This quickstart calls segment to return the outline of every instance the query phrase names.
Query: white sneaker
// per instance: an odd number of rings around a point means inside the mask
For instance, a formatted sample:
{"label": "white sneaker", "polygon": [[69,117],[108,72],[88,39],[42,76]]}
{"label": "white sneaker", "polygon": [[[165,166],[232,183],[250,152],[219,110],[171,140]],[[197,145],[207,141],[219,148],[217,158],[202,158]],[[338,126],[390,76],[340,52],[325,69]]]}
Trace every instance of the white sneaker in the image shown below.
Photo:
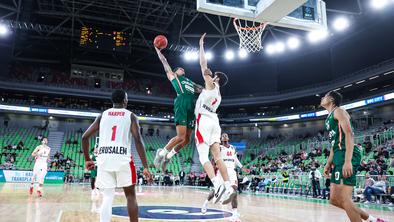
{"label": "white sneaker", "polygon": [[226,191],[222,197],[221,199],[221,203],[224,205],[225,205],[231,202],[235,195],[236,195],[236,191],[231,187],[230,189],[226,190]]}
{"label": "white sneaker", "polygon": [[154,160],[154,165],[156,169],[160,169],[160,167],[164,157],[160,156],[159,153],[160,153],[162,149],[158,149],[156,152],[156,154]]}
{"label": "white sneaker", "polygon": [[213,198],[212,201],[214,204],[218,203],[221,199],[223,195],[226,191],[226,189],[224,185],[225,184],[221,184],[216,190],[215,188],[215,193]]}
{"label": "white sneaker", "polygon": [[206,214],[207,210],[207,206],[208,205],[204,204],[201,209],[201,213],[204,214]]}
{"label": "white sneaker", "polygon": [[230,220],[232,222],[241,222],[240,217],[240,215],[238,214],[233,214],[233,215]]}

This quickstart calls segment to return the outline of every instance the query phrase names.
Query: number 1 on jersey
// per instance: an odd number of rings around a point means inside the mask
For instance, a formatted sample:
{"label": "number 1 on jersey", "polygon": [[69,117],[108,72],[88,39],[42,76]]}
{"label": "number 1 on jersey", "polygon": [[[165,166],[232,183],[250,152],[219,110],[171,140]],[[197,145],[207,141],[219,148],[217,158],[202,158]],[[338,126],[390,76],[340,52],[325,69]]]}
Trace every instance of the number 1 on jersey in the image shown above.
{"label": "number 1 on jersey", "polygon": [[115,141],[116,136],[116,132],[117,126],[116,125],[112,127],[112,132],[111,141]]}

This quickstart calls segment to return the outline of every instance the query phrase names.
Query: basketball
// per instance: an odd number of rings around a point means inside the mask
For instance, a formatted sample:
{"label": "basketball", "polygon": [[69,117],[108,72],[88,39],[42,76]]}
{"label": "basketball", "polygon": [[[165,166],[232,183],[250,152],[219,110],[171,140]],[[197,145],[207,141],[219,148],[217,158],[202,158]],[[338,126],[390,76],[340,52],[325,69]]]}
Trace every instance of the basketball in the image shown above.
{"label": "basketball", "polygon": [[160,49],[162,49],[166,48],[168,43],[167,38],[163,35],[159,35],[155,37],[154,42],[154,46]]}

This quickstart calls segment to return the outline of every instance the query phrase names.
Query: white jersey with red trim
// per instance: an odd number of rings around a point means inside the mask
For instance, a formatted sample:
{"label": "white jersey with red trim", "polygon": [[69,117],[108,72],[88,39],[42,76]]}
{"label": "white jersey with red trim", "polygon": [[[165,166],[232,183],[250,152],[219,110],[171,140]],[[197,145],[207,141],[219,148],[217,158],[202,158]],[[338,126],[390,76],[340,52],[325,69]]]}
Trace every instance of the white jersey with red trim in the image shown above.
{"label": "white jersey with red trim", "polygon": [[132,136],[130,131],[131,123],[131,117],[132,113],[128,110],[123,108],[112,108],[103,112],[101,117],[99,131],[99,144],[98,149],[97,164],[98,168],[103,170],[110,171],[117,171],[125,166],[129,166],[132,159],[131,147],[132,143]]}
{"label": "white jersey with red trim", "polygon": [[47,165],[49,156],[51,148],[45,145],[40,145],[38,150],[36,154],[35,165],[40,165],[38,164]]}
{"label": "white jersey with red trim", "polygon": [[217,116],[216,112],[221,102],[222,98],[220,92],[220,87],[215,83],[214,82],[215,88],[211,90],[203,89],[198,98],[197,103],[196,101],[195,112],[195,113],[197,117],[199,113],[200,114],[217,117]]}
{"label": "white jersey with red trim", "polygon": [[236,165],[241,168],[242,166],[239,161],[237,157],[237,154],[234,146],[230,144],[229,143],[229,147],[228,147],[221,145],[220,146],[220,150],[222,159],[227,168],[227,169],[231,169],[234,170],[236,166]]}

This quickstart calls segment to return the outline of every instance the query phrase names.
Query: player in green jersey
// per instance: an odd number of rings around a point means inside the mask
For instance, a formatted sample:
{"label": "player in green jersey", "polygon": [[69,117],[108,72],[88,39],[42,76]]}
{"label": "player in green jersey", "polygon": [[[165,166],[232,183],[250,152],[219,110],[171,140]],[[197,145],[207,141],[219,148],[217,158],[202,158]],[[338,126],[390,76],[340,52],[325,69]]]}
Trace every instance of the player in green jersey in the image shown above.
{"label": "player in green jersey", "polygon": [[158,48],[155,48],[159,58],[163,65],[168,79],[174,88],[177,94],[177,96],[174,101],[174,117],[177,135],[171,139],[163,149],[158,149],[154,161],[155,168],[161,167],[162,172],[165,172],[170,159],[190,142],[190,138],[194,128],[195,120],[194,110],[195,106],[195,92],[198,85],[186,77],[184,69],[180,67],[172,70],[165,57]]}
{"label": "player in green jersey", "polygon": [[324,176],[328,178],[331,171],[330,200],[330,204],[345,210],[351,222],[360,222],[365,219],[369,222],[384,222],[384,220],[372,216],[355,206],[352,200],[352,196],[353,188],[356,184],[356,177],[357,169],[360,164],[361,158],[360,148],[354,144],[354,136],[350,120],[350,116],[346,110],[340,107],[342,100],[342,95],[335,91],[330,91],[321,99],[321,106],[325,108],[329,113],[324,125],[329,134],[329,139],[331,146],[330,154],[324,169]]}

